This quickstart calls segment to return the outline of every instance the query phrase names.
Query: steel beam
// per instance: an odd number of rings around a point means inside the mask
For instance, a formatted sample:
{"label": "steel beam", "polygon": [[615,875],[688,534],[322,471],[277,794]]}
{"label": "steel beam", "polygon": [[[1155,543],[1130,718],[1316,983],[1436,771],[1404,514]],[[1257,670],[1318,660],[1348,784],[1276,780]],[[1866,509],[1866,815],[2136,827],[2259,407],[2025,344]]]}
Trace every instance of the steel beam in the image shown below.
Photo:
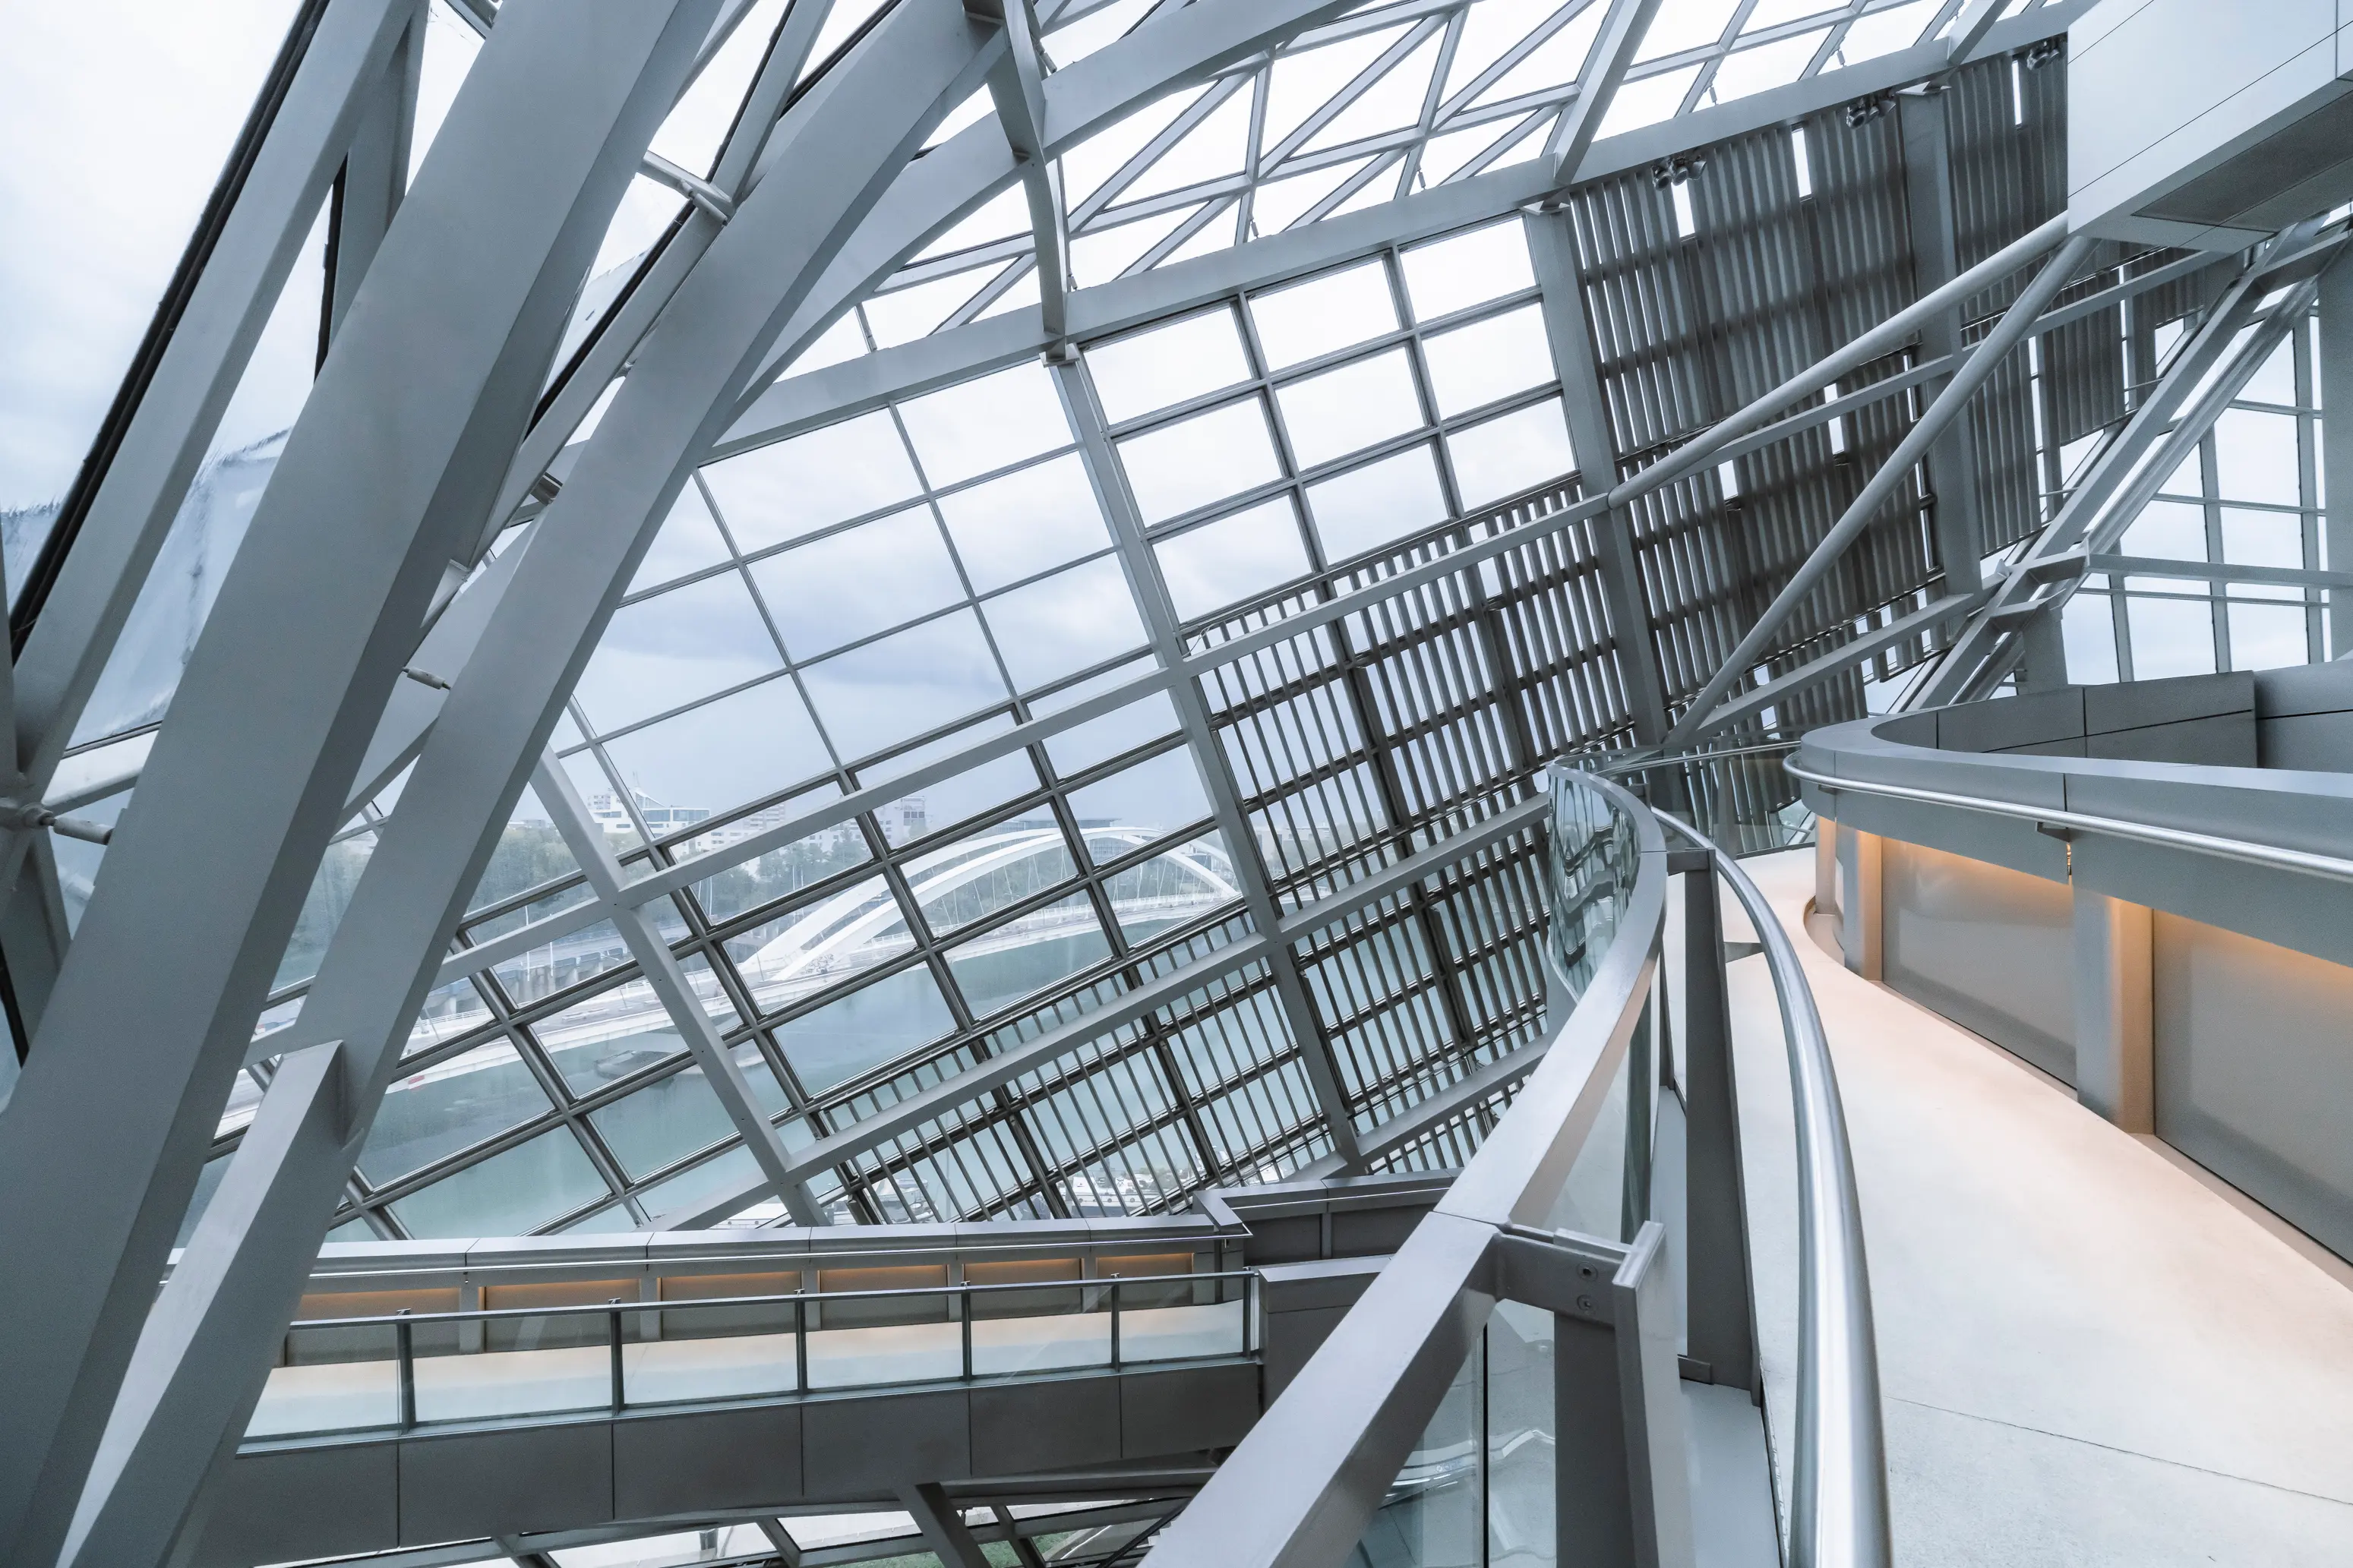
{"label": "steel beam", "polygon": [[420,0],[407,0],[410,17],[374,91],[364,116],[352,134],[346,156],[333,184],[320,335],[320,362],[351,310],[360,287],[406,190],[410,168],[417,94],[423,66],[427,7]]}
{"label": "steel beam", "polygon": [[[34,796],[45,790],[135,601],[349,148],[385,89],[392,62],[416,10],[415,0],[333,0],[325,8],[216,242],[34,621],[17,631],[16,759]],[[12,879],[24,837],[19,829],[0,837],[0,879]]]}
{"label": "steel beam", "polygon": [[1576,97],[1564,108],[1547,142],[1545,157],[1554,186],[1566,187],[1577,179],[1600,124],[1660,6],[1660,0],[1609,0],[1609,8],[1578,77]]}
{"label": "steel beam", "polygon": [[[1542,308],[1584,496],[1609,496],[1620,488],[1620,458],[1599,369],[1579,272],[1572,216],[1556,205],[1529,215],[1524,219],[1528,246],[1543,295]],[[1634,541],[1631,516],[1614,501],[1612,510],[1597,518],[1593,531],[1602,588],[1630,714],[1638,743],[1653,746],[1664,741],[1669,726],[1666,685]]]}
{"label": "steel beam", "polygon": [[1767,710],[1882,652],[1966,617],[1986,601],[1986,592],[1946,595],[1816,655],[1813,658],[1722,703],[1692,731],[1694,739],[1703,738],[1746,721],[1761,718]]}
{"label": "steel beam", "polygon": [[[2341,411],[2353,408],[2353,265],[2341,258],[2321,275],[2318,301],[2320,406],[2340,410],[2337,419],[2323,419],[2322,453],[2325,494],[2332,498],[2353,497],[2353,419],[2344,417]],[[2353,505],[2338,498],[2324,516],[2325,560],[2334,571],[2353,570]],[[2340,595],[2332,602],[2328,617],[2329,654],[2337,658],[2353,650],[2353,596]]]}
{"label": "steel beam", "polygon": [[1045,59],[1037,35],[1037,21],[1029,0],[1001,0],[1009,43],[1007,61],[990,79],[990,90],[999,123],[1018,169],[1029,215],[1036,276],[1040,283],[1040,324],[1053,342],[1048,352],[1058,356],[1064,351],[1068,330],[1070,232],[1061,187],[1060,166],[1046,151]]}
{"label": "steel beam", "polygon": [[1867,528],[1961,408],[2005,357],[2022,342],[2046,305],[2095,243],[2084,236],[2070,238],[2013,302],[1993,331],[1876,471],[1854,500],[1813,549],[1686,710],[1665,741],[1669,748],[1683,745],[1712,728],[1711,716],[1731,685],[1746,675],[1786,620],[1835,565],[1848,545]]}
{"label": "steel beam", "polygon": [[[1179,668],[1186,658],[1180,623],[1145,539],[1143,519],[1107,434],[1107,424],[1085,364],[1073,361],[1055,367],[1055,381],[1155,651],[1164,668]],[[1246,907],[1256,931],[1279,934],[1283,918],[1270,886],[1260,839],[1242,803],[1197,678],[1187,676],[1173,681],[1167,690],[1206,786],[1215,817],[1240,875]],[[1356,1128],[1331,1047],[1289,942],[1277,940],[1264,952],[1293,1040],[1344,1170],[1360,1163]]]}
{"label": "steel beam", "polygon": [[[1929,677],[1907,696],[1907,707],[1934,707],[1956,702],[1997,682],[2011,665],[2018,647],[2017,630],[2025,616],[2042,614],[2072,594],[2072,585],[2062,581],[2052,594],[2042,594],[2042,567],[2084,542],[2106,517],[2135,515],[2172,470],[2164,465],[2164,448],[2170,447],[2175,464],[2200,438],[2236,388],[2234,384],[2216,401],[2209,377],[2257,312],[2266,260],[2259,256],[2227,289],[2195,335],[2178,350],[2171,363],[2012,572],[1963,631]],[[2211,412],[2181,418],[2184,405],[2202,384]],[[2243,365],[2249,374],[2260,362]]]}
{"label": "steel beam", "polygon": [[[706,26],[712,0],[566,5],[512,0],[468,77],[290,437],[186,670],[90,904],[0,1134],[0,1257],[42,1263],[0,1272],[0,1378],[11,1390],[11,1418],[0,1431],[0,1561],[52,1568],[261,1004],[376,721],[460,535],[480,522],[554,349],[573,292]],[[218,1428],[179,1435],[209,1449]]]}
{"label": "steel beam", "polygon": [[[1908,215],[1916,293],[1934,292],[1959,272],[1947,109],[1949,92],[1899,101]],[[1974,594],[1982,584],[1983,532],[1975,461],[1974,410],[1960,406],[1926,458],[1933,510],[1934,536],[1948,594]],[[1963,352],[1959,301],[1922,322],[1920,353],[1925,358],[1952,360]]]}
{"label": "steel beam", "polygon": [[774,1126],[760,1109],[742,1067],[694,994],[686,972],[641,905],[623,903],[618,895],[624,873],[603,833],[591,821],[570,778],[550,754],[543,754],[533,773],[534,789],[639,968],[736,1131],[768,1179],[775,1183],[797,1225],[824,1225],[825,1215],[789,1169],[789,1158]]}

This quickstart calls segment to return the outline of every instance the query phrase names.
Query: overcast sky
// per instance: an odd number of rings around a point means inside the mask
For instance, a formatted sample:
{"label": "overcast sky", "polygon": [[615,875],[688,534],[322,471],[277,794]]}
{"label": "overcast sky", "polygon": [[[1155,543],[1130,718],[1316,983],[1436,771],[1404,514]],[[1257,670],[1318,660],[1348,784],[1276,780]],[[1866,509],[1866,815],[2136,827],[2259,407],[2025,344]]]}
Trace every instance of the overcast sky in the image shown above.
{"label": "overcast sky", "polygon": [[0,3],[0,143],[10,150],[0,170],[0,510],[56,500],[67,489],[142,332],[295,10],[295,0],[79,0],[69,5]]}

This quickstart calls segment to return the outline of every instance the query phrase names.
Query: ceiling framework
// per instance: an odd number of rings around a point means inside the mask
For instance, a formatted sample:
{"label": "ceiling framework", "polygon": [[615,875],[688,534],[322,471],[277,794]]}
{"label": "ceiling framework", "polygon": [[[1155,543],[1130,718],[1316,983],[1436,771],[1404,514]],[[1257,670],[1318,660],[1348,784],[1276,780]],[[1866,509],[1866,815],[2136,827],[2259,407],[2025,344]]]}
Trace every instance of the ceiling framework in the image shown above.
{"label": "ceiling framework", "polygon": [[[372,191],[406,163],[419,6],[322,0],[306,16],[192,275],[16,615],[17,668],[0,944],[19,1060],[0,1143],[0,1247],[84,1257],[69,1288],[0,1292],[0,1355],[56,1350],[0,1459],[1,1561],[160,1557],[216,1456],[184,1435],[235,1429],[323,1230],[338,1240],[843,1219],[949,1221],[1166,1211],[1211,1184],[1461,1163],[1542,1048],[1542,768],[1558,758],[1713,734],[1731,743],[1861,714],[1926,666],[1933,693],[1978,695],[2009,677],[2095,560],[2158,493],[2139,456],[2194,448],[2308,311],[2321,234],[2242,260],[2029,246],[2063,203],[2065,3],[1962,13],[1958,2],[1299,0],[677,4],[640,73],[574,64],[614,106],[595,156],[515,135],[545,48],[524,0],[464,10],[482,47],[413,187],[347,204],[322,372],[160,730],[77,734],[307,224],[338,168]],[[403,332],[468,291],[508,312],[442,442],[388,472],[447,471],[323,592],[289,530],[365,457],[373,389],[404,384]],[[1723,422],[1995,255],[2011,270],[1753,434]],[[581,187],[539,240],[460,278],[428,261],[511,186],[556,167]],[[646,150],[701,79],[741,95],[699,169]],[[653,243],[587,263],[633,176],[678,198]],[[228,928],[175,950],[166,986],[113,984],[207,921]],[[194,1258],[145,1316],[174,1233]]]}

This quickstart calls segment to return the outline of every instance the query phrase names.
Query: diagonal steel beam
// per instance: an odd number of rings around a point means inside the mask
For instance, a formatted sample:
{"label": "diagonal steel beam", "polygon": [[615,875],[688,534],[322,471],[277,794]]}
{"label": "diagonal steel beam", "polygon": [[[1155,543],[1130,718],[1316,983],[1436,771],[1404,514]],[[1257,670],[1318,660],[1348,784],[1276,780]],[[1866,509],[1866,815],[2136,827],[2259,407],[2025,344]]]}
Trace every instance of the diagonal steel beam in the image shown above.
{"label": "diagonal steel beam", "polygon": [[[708,24],[712,0],[510,1],[450,110],[264,492],[113,842],[0,1135],[0,1257],[43,1263],[0,1270],[0,1382],[10,1389],[11,1417],[0,1429],[0,1562],[52,1568],[239,1061],[375,721],[461,533],[478,526],[556,345],[572,295]],[[181,1435],[208,1454],[218,1429]]]}
{"label": "diagonal steel beam", "polygon": [[1067,338],[1070,237],[1059,163],[1046,153],[1045,58],[1037,36],[1037,22],[1029,0],[1002,0],[1008,39],[1007,60],[990,78],[989,89],[999,122],[1019,171],[1029,215],[1036,274],[1039,281],[1041,322],[1053,344],[1049,353],[1060,353]]}
{"label": "diagonal steel beam", "polygon": [[1747,673],[1780,626],[1831,571],[1848,546],[1872,521],[1938,438],[1952,418],[2029,332],[2051,300],[2096,243],[2087,237],[2073,237],[2066,242],[2013,302],[1999,324],[1863,487],[1860,494],[1818,543],[1697,695],[1665,740],[1667,748],[1681,746],[1714,728],[1712,714],[1730,687]]}
{"label": "diagonal steel beam", "polygon": [[1609,0],[1609,7],[1578,77],[1576,97],[1564,108],[1546,144],[1545,158],[1554,185],[1563,188],[1577,180],[1599,126],[1660,6],[1660,0]]}
{"label": "diagonal steel beam", "polygon": [[681,963],[655,928],[643,905],[624,902],[618,894],[625,874],[601,830],[593,825],[568,774],[546,753],[533,771],[534,792],[587,878],[598,903],[619,931],[631,954],[738,1134],[769,1180],[776,1184],[797,1224],[825,1224],[824,1215],[789,1170],[789,1158],[776,1130],[759,1106],[744,1070],[696,995]]}
{"label": "diagonal steel beam", "polygon": [[[1906,707],[1947,705],[2000,679],[2017,646],[2018,615],[2042,591],[2042,580],[2032,569],[2075,548],[2100,519],[2115,508],[2136,475],[2157,469],[2149,492],[2168,475],[2149,456],[2177,427],[2184,405],[2232,349],[2256,311],[2274,248],[2247,266],[2214,304],[2202,326],[2178,353],[2115,440],[2109,443],[2010,575],[1997,586],[1991,601],[1965,627],[1927,680],[1909,693]],[[2187,439],[2193,441],[2205,426],[2198,424]]]}

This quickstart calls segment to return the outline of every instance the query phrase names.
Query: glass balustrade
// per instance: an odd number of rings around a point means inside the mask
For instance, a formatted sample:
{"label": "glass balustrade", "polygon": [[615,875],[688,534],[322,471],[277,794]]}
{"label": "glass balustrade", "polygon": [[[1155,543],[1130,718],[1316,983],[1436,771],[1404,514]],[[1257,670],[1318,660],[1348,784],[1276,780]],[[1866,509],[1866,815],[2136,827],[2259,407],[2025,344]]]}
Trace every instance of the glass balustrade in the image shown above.
{"label": "glass balustrade", "polygon": [[801,1393],[987,1379],[1256,1355],[1258,1276],[1233,1272],[762,1296],[312,1321],[293,1323],[246,1432],[248,1440],[767,1398]]}

